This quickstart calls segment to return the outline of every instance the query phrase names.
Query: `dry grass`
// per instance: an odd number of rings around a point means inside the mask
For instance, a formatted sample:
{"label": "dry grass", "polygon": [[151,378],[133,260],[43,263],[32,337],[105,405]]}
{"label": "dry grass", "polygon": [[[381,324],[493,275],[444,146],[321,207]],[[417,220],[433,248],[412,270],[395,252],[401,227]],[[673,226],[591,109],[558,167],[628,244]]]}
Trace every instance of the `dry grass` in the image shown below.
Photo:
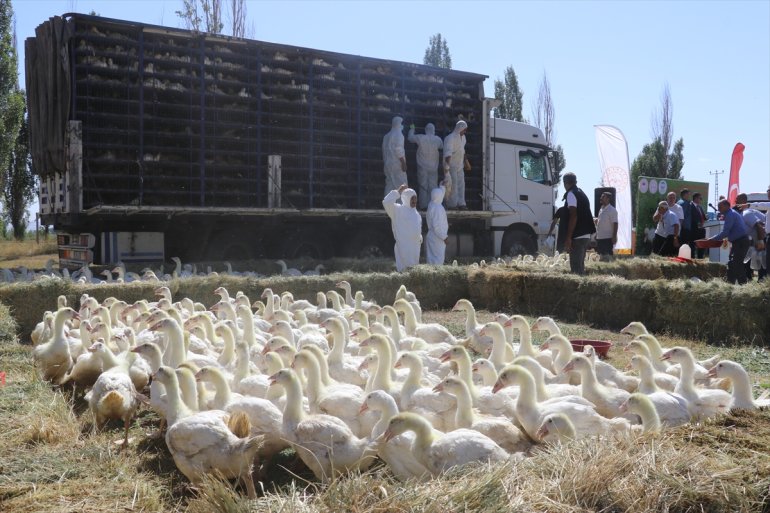
{"label": "dry grass", "polygon": [[[27,346],[19,344],[8,309],[0,305],[0,365],[8,374],[6,387],[0,390],[0,418],[4,419],[3,435],[0,439],[0,511],[29,512],[131,511],[242,512],[415,511],[440,513],[451,511],[506,512],[511,511],[610,511],[614,512],[769,511],[768,490],[770,483],[770,412],[739,413],[704,424],[677,428],[658,438],[635,438],[610,441],[586,440],[555,448],[544,448],[520,463],[457,469],[443,477],[423,483],[398,483],[382,465],[367,473],[336,480],[327,486],[289,478],[285,471],[276,470],[256,503],[246,500],[240,485],[212,479],[193,492],[176,469],[162,439],[153,441],[145,436],[157,426],[157,417],[144,410],[131,427],[132,444],[127,451],[119,451],[114,442],[122,437],[119,424],[93,435],[91,417],[82,400],[67,390],[57,391],[36,378]],[[770,383],[770,358],[764,349],[748,346],[718,347],[723,356],[745,364],[755,382]],[[578,324],[561,324],[567,336],[611,340],[610,363],[623,367],[629,358],[621,349],[628,337]],[[424,317],[427,322],[441,322],[457,335],[464,333],[464,314],[445,311],[426,311]],[[715,348],[702,342],[664,335],[659,336],[664,346],[688,345],[700,356],[712,355]],[[209,283],[195,285],[207,305],[215,301]],[[494,312],[479,310],[479,322],[491,321]],[[390,281],[383,280],[380,294],[391,298]],[[305,285],[324,290],[331,278]],[[428,283],[438,277],[429,273],[419,279]],[[175,292],[180,295],[188,290],[179,284]],[[535,334],[535,343],[542,340],[541,334]]]}
{"label": "dry grass", "polygon": [[[43,257],[42,264],[49,258],[57,259],[57,245],[55,236],[49,236],[48,241],[41,238],[38,244],[34,239],[22,241],[14,241],[0,240],[0,266],[5,267],[12,267],[25,264],[14,263],[17,261],[29,261],[36,262]],[[34,265],[26,267],[33,268],[38,267]],[[40,257],[35,259],[31,257]]]}

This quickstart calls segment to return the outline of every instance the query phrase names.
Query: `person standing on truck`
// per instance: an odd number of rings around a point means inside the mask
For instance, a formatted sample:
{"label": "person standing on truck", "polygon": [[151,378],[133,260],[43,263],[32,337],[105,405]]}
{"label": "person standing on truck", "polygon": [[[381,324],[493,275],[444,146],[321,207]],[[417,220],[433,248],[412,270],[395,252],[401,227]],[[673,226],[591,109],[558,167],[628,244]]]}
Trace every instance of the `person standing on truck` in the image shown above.
{"label": "person standing on truck", "polygon": [[568,220],[565,239],[565,250],[570,254],[570,266],[571,272],[581,275],[585,274],[585,254],[591,236],[596,230],[588,198],[582,190],[577,187],[577,179],[574,173],[568,172],[563,177],[563,185],[566,191],[564,195],[565,205],[568,212]]}
{"label": "person standing on truck", "polygon": [[415,125],[411,123],[407,138],[409,142],[416,143],[418,147],[416,155],[418,186],[418,204],[420,210],[425,210],[429,205],[433,191],[437,183],[439,159],[439,152],[443,147],[443,142],[441,138],[435,135],[435,127],[431,122],[425,125],[425,134],[415,134]]}
{"label": "person standing on truck", "polygon": [[386,195],[391,191],[399,188],[399,184],[407,184],[407,176],[406,172],[407,168],[405,156],[403,129],[402,125],[403,119],[398,116],[392,117],[392,126],[390,131],[384,136],[382,144],[385,180],[385,193]]}
{"label": "person standing on truck", "polygon": [[[396,269],[400,272],[419,263],[420,250],[422,243],[422,217],[416,208],[417,204],[417,194],[404,183],[395,190],[390,191],[383,200],[383,206],[392,223],[392,230],[395,240],[394,252],[396,263]],[[401,201],[400,205],[396,203],[400,195]]]}
{"label": "person standing on truck", "polygon": [[444,164],[444,169],[450,173],[452,182],[452,189],[446,201],[447,208],[463,210],[467,210],[465,198],[465,183],[464,174],[466,167],[470,169],[470,165],[465,157],[466,134],[468,125],[463,119],[456,123],[454,130],[444,140],[443,146]]}
{"label": "person standing on truck", "polygon": [[426,218],[428,231],[425,243],[426,253],[426,263],[433,265],[444,265],[446,246],[448,239],[448,224],[447,215],[442,203],[444,199],[446,188],[443,180],[438,188],[434,188],[431,192],[431,201],[427,209]]}

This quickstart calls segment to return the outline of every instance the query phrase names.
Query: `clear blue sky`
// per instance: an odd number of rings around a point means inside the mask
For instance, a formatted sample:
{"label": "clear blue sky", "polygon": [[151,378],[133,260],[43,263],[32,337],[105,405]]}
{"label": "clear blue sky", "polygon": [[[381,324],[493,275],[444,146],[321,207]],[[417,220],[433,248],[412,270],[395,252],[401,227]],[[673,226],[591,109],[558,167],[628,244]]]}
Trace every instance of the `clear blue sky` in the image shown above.
{"label": "clear blue sky", "polygon": [[[746,147],[741,176],[741,191],[762,193],[770,183],[770,1],[517,1],[513,2],[365,1],[283,1],[247,1],[249,38],[381,58],[421,63],[429,37],[439,31],[448,41],[454,68],[489,75],[484,92],[492,97],[494,81],[508,65],[513,65],[524,93],[524,115],[529,118],[543,72],[548,74],[556,115],[556,142],[563,146],[569,171],[576,172],[580,185],[587,190],[599,185],[600,175],[593,124],[617,125],[626,135],[631,163],[651,138],[651,116],[659,109],[662,90],[667,82],[672,96],[674,138],[684,138],[685,179],[711,182],[712,200],[714,177],[708,171],[726,170],[719,183],[720,193],[726,193],[732,147],[740,140]],[[174,12],[181,8],[182,0],[14,0],[18,37],[23,64],[23,42],[47,17],[68,12],[96,12],[102,16],[177,27],[182,25]]]}

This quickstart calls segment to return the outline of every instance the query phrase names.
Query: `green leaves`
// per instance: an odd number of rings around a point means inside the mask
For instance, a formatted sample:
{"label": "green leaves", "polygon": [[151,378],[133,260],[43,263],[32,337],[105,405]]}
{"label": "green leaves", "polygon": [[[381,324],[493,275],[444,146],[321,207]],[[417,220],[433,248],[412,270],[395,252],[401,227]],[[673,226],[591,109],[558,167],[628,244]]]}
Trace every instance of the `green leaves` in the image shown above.
{"label": "green leaves", "polygon": [[424,64],[447,69],[452,69],[452,61],[447,42],[439,32],[433,36],[430,36],[429,45],[425,52],[424,59]]}

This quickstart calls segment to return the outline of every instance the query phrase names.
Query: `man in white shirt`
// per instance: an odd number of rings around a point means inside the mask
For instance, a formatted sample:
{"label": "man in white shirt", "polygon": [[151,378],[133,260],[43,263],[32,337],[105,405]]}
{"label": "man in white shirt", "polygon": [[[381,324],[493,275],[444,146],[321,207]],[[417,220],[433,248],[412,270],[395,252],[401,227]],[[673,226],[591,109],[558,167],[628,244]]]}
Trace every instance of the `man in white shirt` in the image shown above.
{"label": "man in white shirt", "polygon": [[669,207],[668,210],[676,214],[679,222],[680,235],[685,217],[683,207],[677,203],[676,193],[672,191],[667,194],[667,202]]}
{"label": "man in white shirt", "polygon": [[658,205],[656,212],[653,216],[653,221],[657,223],[653,244],[653,252],[662,256],[673,256],[677,255],[678,247],[680,246],[678,238],[680,226],[675,213],[669,208],[669,204],[665,201],[661,201]]}
{"label": "man in white shirt", "polygon": [[611,204],[612,197],[610,192],[603,192],[600,197],[601,208],[598,214],[596,238],[597,244],[597,251],[602,261],[610,261],[613,257],[613,251],[614,245],[617,241],[618,221],[618,215],[617,211]]}

